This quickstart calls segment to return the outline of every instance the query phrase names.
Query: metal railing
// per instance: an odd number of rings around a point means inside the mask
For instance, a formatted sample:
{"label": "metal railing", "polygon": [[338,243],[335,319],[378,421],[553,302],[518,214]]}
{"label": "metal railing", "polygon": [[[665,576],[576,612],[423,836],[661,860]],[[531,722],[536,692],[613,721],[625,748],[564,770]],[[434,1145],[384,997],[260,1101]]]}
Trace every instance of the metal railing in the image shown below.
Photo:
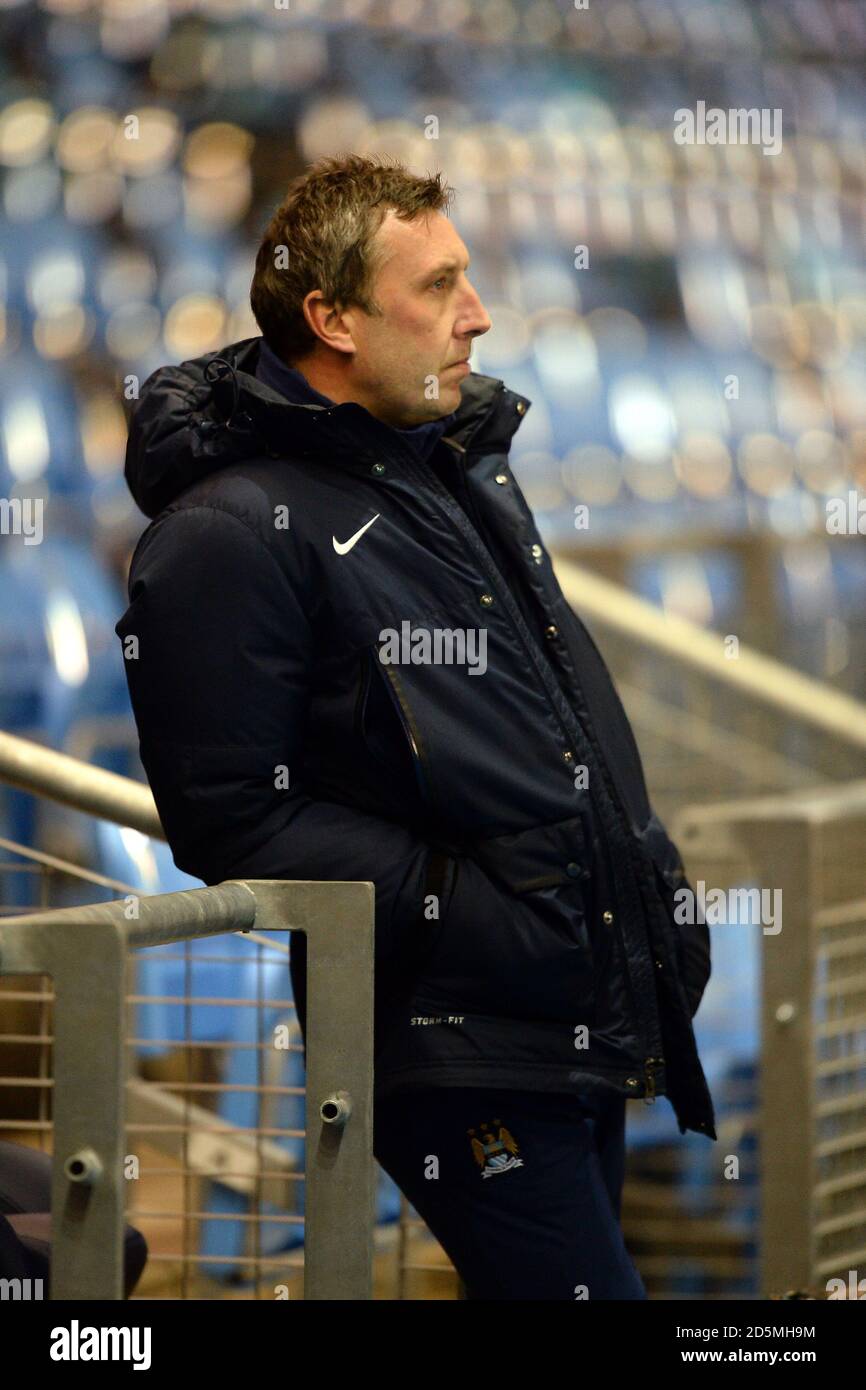
{"label": "metal railing", "polygon": [[675,661],[678,670],[694,670],[722,682],[730,689],[757,700],[783,716],[792,717],[866,752],[866,706],[849,696],[738,643],[735,656],[725,658],[725,637],[673,614],[664,613],[654,604],[560,557],[554,566],[564,595],[574,608],[642,646]]}
{"label": "metal railing", "polygon": [[46,798],[90,815],[132,828],[161,840],[166,839],[150,787],[100,768],[89,765],[58,751],[28,740],[0,731],[0,783]]}
{"label": "metal railing", "polygon": [[866,704],[752,650],[743,643],[661,610],[656,606],[564,558],[555,558],[556,572],[566,598],[592,630],[611,669],[637,737],[655,807],[667,822],[684,805],[822,786],[830,782],[866,778]]}
{"label": "metal railing", "polygon": [[219,886],[123,901],[33,913],[0,921],[0,975],[49,975],[55,983],[54,1020],[52,1243],[51,1298],[109,1299],[122,1297],[127,1154],[125,1140],[128,1070],[126,1003],[129,954],[144,948],[229,932],[302,932],[307,936],[308,1040],[306,1100],[306,1180],[304,1298],[366,1299],[372,1292],[372,1239],[375,1187],[372,1148],[373,884],[229,880]]}

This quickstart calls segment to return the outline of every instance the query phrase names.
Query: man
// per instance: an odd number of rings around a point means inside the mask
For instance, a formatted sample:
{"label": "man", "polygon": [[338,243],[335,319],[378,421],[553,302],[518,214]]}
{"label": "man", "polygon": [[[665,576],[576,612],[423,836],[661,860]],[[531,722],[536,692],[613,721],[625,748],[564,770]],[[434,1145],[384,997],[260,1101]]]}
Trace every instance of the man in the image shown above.
{"label": "man", "polygon": [[[144,763],[177,865],[210,884],[235,877],[371,881],[376,885],[376,1155],[444,1245],[472,1298],[645,1298],[619,1229],[625,1098],[668,1094],[681,1126],[715,1137],[713,1109],[690,1025],[710,973],[708,931],[675,923],[672,896],[683,875],[678,853],[650,809],[634,738],[599,652],[564,600],[507,455],[529,401],[468,367],[473,342],[491,323],[467,276],[468,251],[445,213],[452,195],[439,177],[415,177],[398,165],[349,157],[323,160],[294,182],[264,234],[250,296],[263,335],[150,376],[131,424],[126,475],[137,504],[152,518],[130,566],[130,605],[116,631],[138,637],[138,659],[126,663]],[[293,939],[291,966],[299,1017],[305,1029],[303,937]]]}

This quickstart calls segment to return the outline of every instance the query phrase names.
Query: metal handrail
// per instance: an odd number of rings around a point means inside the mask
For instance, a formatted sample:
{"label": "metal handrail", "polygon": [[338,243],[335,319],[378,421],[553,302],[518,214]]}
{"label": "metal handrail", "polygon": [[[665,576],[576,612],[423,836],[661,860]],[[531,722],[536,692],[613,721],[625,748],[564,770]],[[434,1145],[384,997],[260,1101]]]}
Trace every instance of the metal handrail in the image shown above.
{"label": "metal handrail", "polygon": [[796,821],[818,825],[866,815],[866,778],[843,783],[788,790],[784,794],[758,797],[740,798],[708,805],[702,803],[688,804],[681,808],[672,824],[683,825],[682,835],[696,835],[706,826],[714,830],[723,825]]}
{"label": "metal handrail", "polygon": [[853,746],[866,749],[866,704],[813,678],[799,672],[740,643],[736,661],[724,658],[724,636],[677,615],[669,614],[652,603],[562,557],[554,557],[554,568],[567,602],[579,612],[658,654],[670,656],[684,667],[710,677],[715,681]]}
{"label": "metal handrail", "polygon": [[[0,849],[13,853],[28,863],[63,874],[81,881],[108,888],[121,893],[139,895],[143,893],[142,884],[134,884],[104,875],[53,855],[37,850],[0,836]],[[253,932],[247,932],[246,937],[250,942],[267,947],[271,951],[288,953],[288,947],[283,944],[269,941]],[[8,871],[10,866],[6,864],[4,868]]]}
{"label": "metal handrail", "polygon": [[28,792],[45,797],[101,819],[138,830],[162,841],[166,838],[150,788],[144,784],[83,762],[44,745],[0,731],[0,781]]}

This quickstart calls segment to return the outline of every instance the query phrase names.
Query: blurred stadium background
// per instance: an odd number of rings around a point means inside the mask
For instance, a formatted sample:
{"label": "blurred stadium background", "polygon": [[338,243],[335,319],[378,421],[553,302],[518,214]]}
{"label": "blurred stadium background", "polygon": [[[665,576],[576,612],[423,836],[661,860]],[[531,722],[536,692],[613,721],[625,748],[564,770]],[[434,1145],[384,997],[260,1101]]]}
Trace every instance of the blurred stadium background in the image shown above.
{"label": "blurred stadium background", "polygon": [[[862,534],[828,535],[827,499],[866,494],[866,6],[846,0],[605,0],[360,0],[170,0],[0,0],[0,496],[45,499],[42,544],[0,536],[0,728],[136,779],[142,778],[116,635],[130,550],[144,526],[122,480],[127,418],[139,384],[153,369],[258,333],[247,298],[258,237],[289,179],[316,156],[349,150],[397,155],[415,170],[440,168],[458,191],[454,214],[494,329],[477,343],[472,363],[532,400],[511,457],[544,536],[558,555],[690,622],[709,628],[859,700],[866,666],[866,551]],[[705,1140],[679,1136],[668,1104],[633,1108],[625,1230],[652,1297],[755,1296],[758,1167],[759,939],[714,931],[715,973],[697,1024],[723,1120],[744,1164],[735,1198]],[[622,627],[615,592],[586,615],[623,686],[662,815],[748,793],[777,793],[865,775],[866,745],[765,706],[757,675],[750,693],[714,679]],[[299,1063],[266,1086],[235,1046],[291,1007],[285,958],[231,937],[220,955],[154,954],[139,979],[134,1064],[140,1079],[241,1127],[269,1131],[296,1162]],[[168,1159],[157,1144],[131,1205],[151,1245],[144,1296],[266,1296],[299,1233],[257,1187],[217,1184],[187,1150]],[[0,806],[4,911],[191,886],[156,840],[6,788]],[[50,1144],[50,991],[6,981],[0,1053],[0,1125],[28,1144]],[[383,1260],[381,1296],[454,1297],[454,1277],[384,1181],[380,1201]],[[678,145],[672,137],[675,110],[707,106],[782,109],[783,146],[775,156],[756,145]]]}

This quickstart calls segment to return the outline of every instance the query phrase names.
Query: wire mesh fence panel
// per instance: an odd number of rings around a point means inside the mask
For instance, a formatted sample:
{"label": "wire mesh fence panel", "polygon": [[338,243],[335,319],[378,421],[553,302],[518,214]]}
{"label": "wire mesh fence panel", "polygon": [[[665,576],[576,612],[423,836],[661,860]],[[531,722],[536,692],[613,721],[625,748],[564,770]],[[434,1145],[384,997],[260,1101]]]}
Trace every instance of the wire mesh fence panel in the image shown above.
{"label": "wire mesh fence panel", "polygon": [[839,823],[823,824],[817,830],[816,870],[819,881],[818,907],[813,920],[815,961],[814,978],[813,1120],[814,1168],[810,1203],[813,1220],[811,1282],[823,1288],[832,1279],[837,1296],[863,1298],[866,1291],[866,1231],[866,866],[862,849],[866,827],[866,812]]}
{"label": "wire mesh fence panel", "polygon": [[[21,1142],[50,1153],[53,1079],[53,1029],[52,1025],[53,983],[47,975],[0,977],[0,1137],[7,1142]],[[0,917],[20,913],[24,905],[36,910],[50,905],[56,883],[55,870],[46,865],[16,854],[9,841],[0,841]]]}
{"label": "wire mesh fence panel", "polygon": [[130,1171],[128,1216],[146,1235],[151,1253],[136,1296],[178,1298],[296,1298],[302,1296],[304,1183],[304,1115],[303,1048],[293,1003],[286,950],[232,936],[143,950],[130,959],[130,1059],[135,1077],[130,1088],[127,1139]]}

